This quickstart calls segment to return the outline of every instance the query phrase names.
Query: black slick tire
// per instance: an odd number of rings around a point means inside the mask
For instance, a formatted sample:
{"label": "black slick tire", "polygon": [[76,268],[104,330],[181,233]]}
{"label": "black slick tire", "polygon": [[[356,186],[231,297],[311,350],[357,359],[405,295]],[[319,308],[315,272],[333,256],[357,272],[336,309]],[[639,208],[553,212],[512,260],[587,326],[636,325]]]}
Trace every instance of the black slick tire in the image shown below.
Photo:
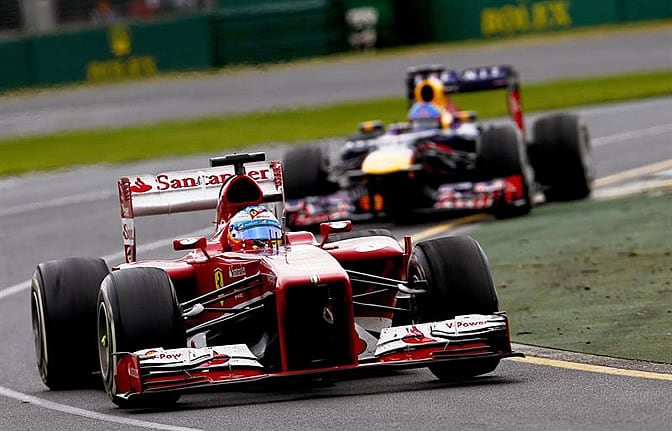
{"label": "black slick tire", "polygon": [[[473,314],[492,314],[498,311],[498,300],[487,258],[477,241],[468,236],[456,236],[439,238],[421,242],[415,246],[409,260],[408,276],[411,287],[428,289],[428,293],[416,296],[416,322],[429,322],[451,319],[458,315]],[[499,358],[465,362],[461,364],[439,364],[429,367],[430,371],[441,380],[455,380],[466,379],[493,371],[499,363]],[[419,280],[427,281],[420,286]]]}
{"label": "black slick tire", "polygon": [[178,400],[179,394],[171,393],[142,395],[134,398],[126,399],[117,395],[114,377],[116,370],[115,354],[135,351],[147,348],[173,348],[186,347],[185,329],[173,284],[165,271],[158,268],[131,268],[110,273],[103,282],[98,299],[97,327],[98,335],[98,353],[102,377],[106,391],[114,403],[122,408],[132,408],[171,404]]}
{"label": "black slick tire", "polygon": [[337,190],[337,185],[330,182],[327,177],[327,159],[323,147],[316,145],[302,145],[290,149],[285,154],[283,158],[283,171],[284,189],[286,199],[299,199],[312,196],[318,196],[332,193]]}
{"label": "black slick tire", "polygon": [[527,215],[532,209],[532,170],[527,159],[527,152],[522,137],[516,128],[512,125],[491,126],[482,132],[479,151],[479,161],[483,179],[502,178],[513,176],[521,176],[523,183],[523,203],[515,206],[501,202],[496,203],[492,210],[495,217],[501,219]]}
{"label": "black slick tire", "polygon": [[37,365],[42,381],[52,390],[90,387],[99,382],[99,378],[92,374],[98,370],[95,324],[96,320],[96,302],[101,283],[109,271],[104,259],[94,258],[74,257],[40,263],[34,272],[31,284],[30,302],[33,336]]}
{"label": "black slick tire", "polygon": [[567,201],[583,199],[591,194],[594,171],[590,138],[587,127],[576,114],[560,113],[543,117],[537,120],[534,125],[534,140],[530,147],[530,159],[532,160],[536,179],[543,187],[547,201]]}

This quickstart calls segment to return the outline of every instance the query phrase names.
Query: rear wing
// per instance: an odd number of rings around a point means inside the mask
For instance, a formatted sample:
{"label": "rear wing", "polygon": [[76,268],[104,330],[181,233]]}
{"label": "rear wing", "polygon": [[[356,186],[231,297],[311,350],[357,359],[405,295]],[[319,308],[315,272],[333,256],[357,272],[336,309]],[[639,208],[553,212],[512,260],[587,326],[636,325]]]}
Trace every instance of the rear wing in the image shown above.
{"label": "rear wing", "polygon": [[516,124],[521,133],[525,133],[522,109],[519,74],[511,65],[496,65],[468,68],[461,71],[447,70],[441,65],[421,65],[407,69],[406,84],[407,97],[410,105],[414,102],[414,90],[416,85],[425,79],[432,78],[440,79],[444,88],[444,94],[448,94],[501,89],[506,89],[506,101],[509,114]]}
{"label": "rear wing", "polygon": [[[237,167],[231,165],[217,166],[216,159],[211,159],[211,163],[216,165],[208,168],[167,172],[154,175],[150,174],[121,177],[118,181],[119,200],[125,258],[127,263],[136,261],[136,242],[135,217],[214,209],[217,207],[220,191],[227,179],[235,175]],[[282,185],[282,169],[280,161],[257,161],[243,164],[247,175],[257,182],[263,193],[263,201],[275,214],[279,221],[284,219],[284,207]]]}

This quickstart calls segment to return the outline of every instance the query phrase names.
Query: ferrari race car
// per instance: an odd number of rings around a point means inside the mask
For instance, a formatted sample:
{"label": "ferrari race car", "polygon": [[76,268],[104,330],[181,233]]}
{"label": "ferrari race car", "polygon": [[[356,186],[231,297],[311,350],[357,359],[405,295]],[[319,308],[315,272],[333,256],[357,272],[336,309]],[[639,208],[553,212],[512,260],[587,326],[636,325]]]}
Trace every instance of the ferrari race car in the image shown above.
{"label": "ferrari race car", "polygon": [[[519,76],[510,65],[471,68],[458,72],[434,65],[413,67],[407,70],[406,86],[410,109],[407,122],[386,126],[380,120],[360,123],[359,131],[333,152],[324,146],[304,145],[287,151],[284,157],[288,226],[298,228],[317,224],[323,221],[384,215],[399,221],[411,221],[418,212],[449,210],[474,210],[491,212],[498,218],[521,216],[530,212],[537,196],[550,200],[572,200],[586,198],[591,192],[593,173],[590,139],[586,125],[576,115],[565,113],[550,114],[539,118],[533,125],[533,140],[527,140],[522,108]],[[473,111],[460,111],[449,100],[449,94],[505,88],[511,122],[486,126],[479,124]]]}
{"label": "ferrari race car", "polygon": [[[125,262],[110,269],[102,259],[81,257],[39,263],[32,279],[30,301],[37,366],[43,382],[51,389],[81,387],[101,378],[112,401],[121,408],[175,403],[183,392],[235,388],[263,383],[336,379],[377,367],[400,368],[428,367],[440,379],[465,379],[494,371],[502,358],[522,355],[511,350],[507,315],[500,311],[486,255],[476,241],[467,236],[437,238],[412,245],[407,235],[401,244],[383,229],[354,232],[350,221],[321,223],[319,241],[311,231],[287,232],[283,225],[284,198],[281,161],[266,161],[263,152],[210,158],[210,168],[123,177],[118,182]],[[215,230],[211,237],[175,238],[173,248],[186,254],[175,260],[136,260],[136,217],[205,209],[216,209]]]}

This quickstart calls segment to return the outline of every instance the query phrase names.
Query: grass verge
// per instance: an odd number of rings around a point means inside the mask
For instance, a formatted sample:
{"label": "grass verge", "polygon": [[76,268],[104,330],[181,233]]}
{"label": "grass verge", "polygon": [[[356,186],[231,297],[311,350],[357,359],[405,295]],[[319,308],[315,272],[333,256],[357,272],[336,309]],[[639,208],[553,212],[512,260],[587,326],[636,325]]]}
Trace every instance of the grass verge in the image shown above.
{"label": "grass verge", "polygon": [[527,217],[485,225],[471,233],[483,246],[489,257],[498,290],[501,308],[506,310],[511,320],[511,335],[515,342],[585,353],[672,364],[672,217],[672,188],[608,201],[593,200],[540,207]]}
{"label": "grass verge", "polygon": [[[404,119],[406,106],[403,97],[394,97],[363,102],[349,103],[313,108],[281,110],[235,115],[225,115],[190,121],[167,121],[152,125],[113,129],[98,129],[0,140],[0,177],[33,171],[50,170],[76,165],[105,162],[115,163],[169,156],[176,156],[199,153],[221,153],[246,146],[274,142],[298,142],[345,135],[353,131],[360,121],[377,118],[389,122]],[[672,94],[672,69],[662,71],[550,82],[523,87],[523,101],[527,112],[551,110],[596,103],[603,103]],[[478,111],[481,118],[505,115],[506,109],[502,92],[483,92],[460,95],[454,99],[460,107]]]}

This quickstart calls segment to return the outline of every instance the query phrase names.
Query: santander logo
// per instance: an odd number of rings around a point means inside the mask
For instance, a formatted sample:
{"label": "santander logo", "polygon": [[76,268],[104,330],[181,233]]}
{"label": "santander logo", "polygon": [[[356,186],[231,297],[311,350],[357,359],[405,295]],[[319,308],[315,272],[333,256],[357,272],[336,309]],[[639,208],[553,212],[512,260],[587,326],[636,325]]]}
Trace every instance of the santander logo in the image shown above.
{"label": "santander logo", "polygon": [[[201,187],[219,186],[223,184],[226,180],[234,175],[233,173],[207,173],[202,171],[200,175],[190,175],[184,172],[165,173],[159,174],[153,178],[149,177],[154,184],[157,191],[177,190]],[[270,169],[260,169],[256,170],[248,170],[247,175],[255,181],[265,181],[272,180],[272,173]],[[148,192],[153,189],[153,185],[147,184],[141,177],[137,177],[132,183],[130,188],[132,193],[143,193]]]}
{"label": "santander logo", "polygon": [[131,192],[136,193],[141,193],[146,192],[152,189],[153,188],[149,185],[145,183],[138,177],[130,187]]}

